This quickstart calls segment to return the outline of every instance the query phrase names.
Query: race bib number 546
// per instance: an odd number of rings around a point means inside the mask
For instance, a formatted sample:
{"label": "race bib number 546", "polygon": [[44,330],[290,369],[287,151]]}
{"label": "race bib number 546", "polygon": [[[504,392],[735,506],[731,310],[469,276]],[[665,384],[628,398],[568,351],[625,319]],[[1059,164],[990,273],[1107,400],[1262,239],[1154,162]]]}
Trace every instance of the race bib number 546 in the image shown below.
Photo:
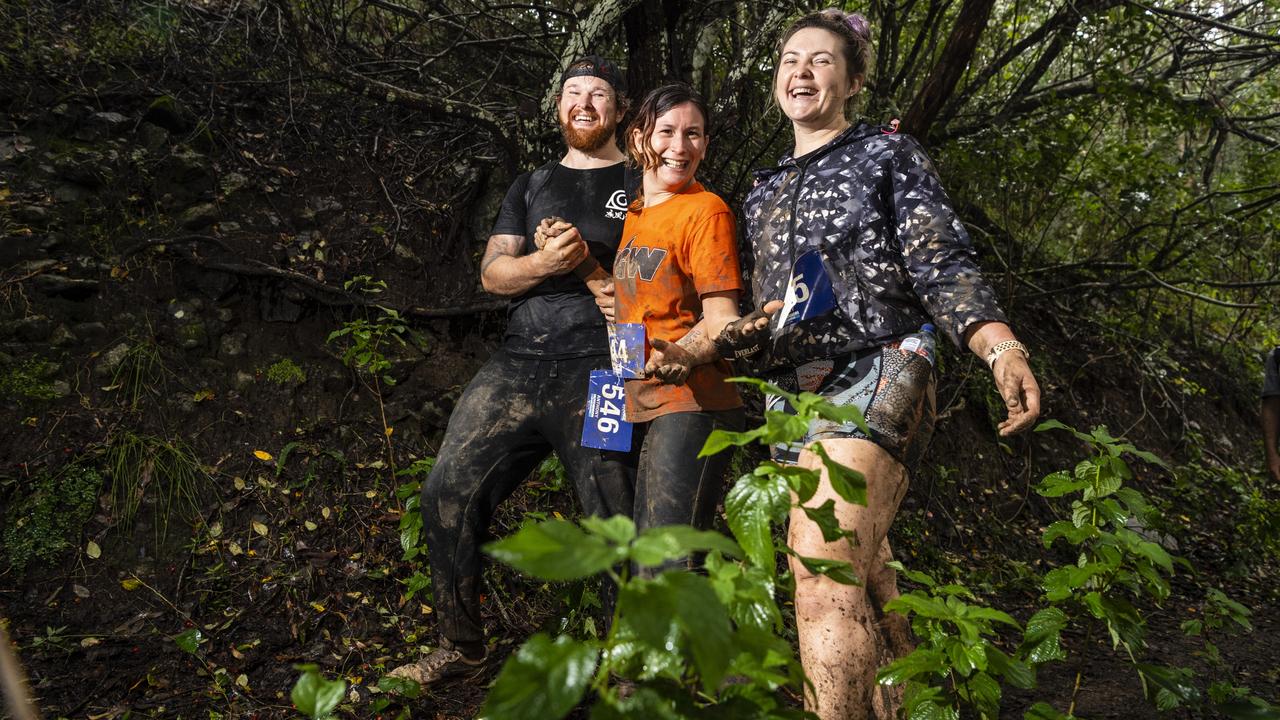
{"label": "race bib number 546", "polygon": [[624,380],[608,370],[593,370],[590,375],[588,395],[581,442],[584,447],[623,452],[631,448],[632,424],[624,419]]}

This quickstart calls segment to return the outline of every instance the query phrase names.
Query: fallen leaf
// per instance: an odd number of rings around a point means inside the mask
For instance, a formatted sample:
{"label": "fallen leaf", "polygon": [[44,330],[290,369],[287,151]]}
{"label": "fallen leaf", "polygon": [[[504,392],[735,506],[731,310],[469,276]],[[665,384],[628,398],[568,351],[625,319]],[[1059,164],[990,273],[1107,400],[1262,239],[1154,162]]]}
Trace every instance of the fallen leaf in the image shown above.
{"label": "fallen leaf", "polygon": [[233,485],[236,490],[243,490],[246,486],[245,482],[243,478],[236,476],[233,480]]}
{"label": "fallen leaf", "polygon": [[321,510],[322,517],[326,519],[330,518],[331,512],[330,507],[324,506]]}
{"label": "fallen leaf", "polygon": [[304,527],[309,531],[315,531],[318,527],[318,525],[312,521],[308,520],[304,522]]}
{"label": "fallen leaf", "polygon": [[95,637],[86,637],[81,640],[80,645],[81,647],[86,648],[92,647],[100,644],[101,640]]}
{"label": "fallen leaf", "polygon": [[220,536],[222,532],[223,528],[220,522],[214,522],[209,526],[208,531],[210,538],[216,538]]}
{"label": "fallen leaf", "polygon": [[88,598],[91,594],[88,588],[82,585],[77,584],[73,584],[72,589],[75,595],[81,598]]}
{"label": "fallen leaf", "polygon": [[365,497],[371,499],[377,497],[377,490],[370,490],[366,492]]}
{"label": "fallen leaf", "polygon": [[204,388],[194,393],[193,397],[193,401],[197,403],[212,399],[216,396],[212,389]]}
{"label": "fallen leaf", "polygon": [[248,678],[246,674],[241,674],[237,676],[235,681],[236,685],[243,688],[248,688],[249,683]]}
{"label": "fallen leaf", "polygon": [[265,537],[269,534],[269,530],[265,524],[258,521],[253,521],[251,524],[253,530],[261,536]]}
{"label": "fallen leaf", "polygon": [[127,591],[133,591],[142,585],[141,581],[136,578],[131,577],[121,581],[122,588]]}
{"label": "fallen leaf", "polygon": [[273,461],[273,456],[269,453],[262,450],[254,450],[253,452],[254,456],[263,461]]}
{"label": "fallen leaf", "polygon": [[394,427],[387,426],[384,431],[387,437],[391,437],[394,431]]}
{"label": "fallen leaf", "polygon": [[101,555],[101,550],[99,545],[93,541],[88,541],[85,552],[88,557],[92,559],[98,559]]}
{"label": "fallen leaf", "polygon": [[229,543],[228,547],[228,551],[233,555],[239,555],[243,554],[242,548],[234,541]]}

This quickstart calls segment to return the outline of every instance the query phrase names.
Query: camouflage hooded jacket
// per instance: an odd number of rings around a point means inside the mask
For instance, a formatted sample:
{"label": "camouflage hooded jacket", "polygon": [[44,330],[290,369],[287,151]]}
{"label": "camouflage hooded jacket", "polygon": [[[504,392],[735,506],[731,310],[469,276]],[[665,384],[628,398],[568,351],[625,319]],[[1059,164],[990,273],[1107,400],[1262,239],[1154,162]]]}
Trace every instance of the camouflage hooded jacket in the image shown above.
{"label": "camouflage hooded jacket", "polygon": [[744,203],[745,231],[756,255],[753,288],[757,305],[785,297],[797,261],[807,254],[820,263],[829,284],[827,307],[776,332],[763,363],[766,367],[792,365],[884,344],[932,322],[959,347],[966,328],[976,321],[1006,321],[992,290],[982,279],[969,238],[942,188],[931,161],[914,138],[862,123],[851,127],[823,147],[798,159],[786,155],[776,168],[757,171],[755,185]]}

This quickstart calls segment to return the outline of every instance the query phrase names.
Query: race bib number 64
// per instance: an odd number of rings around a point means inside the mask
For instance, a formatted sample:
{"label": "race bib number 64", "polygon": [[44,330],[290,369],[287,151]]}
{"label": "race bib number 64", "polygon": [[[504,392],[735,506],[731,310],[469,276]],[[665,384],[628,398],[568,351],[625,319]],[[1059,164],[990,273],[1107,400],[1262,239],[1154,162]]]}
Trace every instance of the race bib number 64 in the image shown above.
{"label": "race bib number 64", "polygon": [[624,419],[624,380],[608,370],[593,370],[590,374],[588,395],[581,440],[582,446],[598,449],[625,452],[631,448],[632,424]]}

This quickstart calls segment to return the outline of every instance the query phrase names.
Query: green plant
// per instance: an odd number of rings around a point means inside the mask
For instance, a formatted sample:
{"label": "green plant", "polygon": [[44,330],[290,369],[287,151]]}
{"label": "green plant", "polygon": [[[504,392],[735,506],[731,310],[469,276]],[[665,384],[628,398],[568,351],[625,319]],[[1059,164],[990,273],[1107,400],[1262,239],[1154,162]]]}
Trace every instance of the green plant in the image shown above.
{"label": "green plant", "polygon": [[1011,656],[996,645],[996,623],[1015,629],[1019,628],[1017,621],[1005,612],[970,602],[975,596],[960,584],[940,584],[926,573],[907,570],[898,563],[890,563],[906,577],[922,586],[886,603],[885,608],[911,617],[913,630],[921,642],[913,652],[879,670],[876,681],[886,684],[905,684],[905,715],[909,718],[960,718],[960,707],[971,707],[983,719],[1000,717],[1001,682],[1025,689],[1035,687],[1035,664],[1064,657],[1060,647],[1060,632],[1067,620],[1060,611],[1052,608],[1041,611],[1028,622],[1022,646]]}
{"label": "green plant", "polygon": [[50,378],[58,371],[58,365],[44,359],[25,359],[6,366],[0,374],[0,397],[12,397],[17,396],[37,400],[48,400],[58,397]]}
{"label": "green plant", "polygon": [[[1044,597],[1068,616],[1091,616],[1107,630],[1114,648],[1122,648],[1135,669],[1149,700],[1161,711],[1184,707],[1202,708],[1220,716],[1235,718],[1259,717],[1257,708],[1270,706],[1243,693],[1229,693],[1221,686],[1206,699],[1190,669],[1144,662],[1146,621],[1135,602],[1142,600],[1158,603],[1170,596],[1169,578],[1176,562],[1190,569],[1188,561],[1170,555],[1161,545],[1145,538],[1137,529],[1159,523],[1159,513],[1139,491],[1126,485],[1134,475],[1122,456],[1129,455],[1167,469],[1167,465],[1157,457],[1111,435],[1103,425],[1086,434],[1051,419],[1037,427],[1037,431],[1064,430],[1089,445],[1093,456],[1079,463],[1072,472],[1062,471],[1050,474],[1035,488],[1040,495],[1051,498],[1071,496],[1070,519],[1053,522],[1042,535],[1046,548],[1063,539],[1077,556],[1076,564],[1051,569],[1043,578]],[[1184,627],[1184,631],[1221,630],[1227,620],[1247,628],[1247,610],[1219,593],[1210,592],[1202,624]],[[1079,669],[1069,711],[1073,711],[1083,678],[1083,668]],[[1087,626],[1086,646],[1091,640],[1095,624]],[[1217,653],[1211,643],[1206,652]]]}
{"label": "green plant", "polygon": [[321,675],[317,666],[312,663],[294,666],[303,673],[296,682],[290,694],[291,700],[298,711],[314,720],[320,720],[331,717],[335,709],[345,696],[346,684],[343,679],[327,680]]}
{"label": "green plant", "polygon": [[[537,634],[508,660],[481,712],[489,718],[555,718],[564,716],[591,688],[597,699],[593,717],[689,717],[705,713],[731,713],[763,718],[796,716],[776,695],[782,689],[803,693],[804,676],[788,642],[782,636],[782,614],[774,598],[778,585],[774,525],[782,522],[792,507],[792,492],[802,502],[810,500],[819,485],[819,472],[767,462],[739,479],[726,500],[726,515],[737,542],[719,534],[683,526],[652,528],[640,534],[627,517],[589,518],[576,525],[559,519],[527,524],[516,533],[485,548],[491,555],[532,576],[553,581],[581,580],[602,573],[618,588],[613,620],[605,638],[595,637],[584,625],[585,639]],[[800,417],[769,411],[763,428],[743,433],[713,432],[701,453],[710,454],[735,446],[793,440],[803,436],[811,416],[863,423],[857,408],[836,408],[814,394],[788,395]],[[822,452],[833,488],[849,502],[865,503],[865,482],[861,475],[830,460]],[[657,567],[697,552],[706,552],[701,574],[670,568],[655,577],[633,576],[629,569]],[[803,557],[798,559],[810,570],[847,583],[856,581],[846,563]],[[835,519],[832,503],[806,511],[829,540],[848,538]],[[617,691],[616,678],[636,686],[626,697]],[[746,380],[770,392],[783,392],[769,384]],[[740,681],[722,683],[730,674]]]}
{"label": "green plant", "polygon": [[38,474],[10,506],[5,518],[5,527],[2,538],[4,552],[10,566],[19,573],[23,572],[33,560],[50,567],[78,540],[83,526],[93,512],[103,481],[98,470],[73,462],[57,472]]}
{"label": "green plant", "polygon": [[278,385],[300,385],[306,381],[306,372],[291,359],[286,357],[275,362],[266,368],[265,375],[268,381]]}
{"label": "green plant", "polygon": [[125,431],[114,436],[107,446],[104,459],[110,482],[114,510],[120,524],[126,528],[130,527],[147,492],[154,491],[158,502],[156,530],[162,540],[166,535],[170,516],[175,513],[187,520],[192,520],[199,515],[198,501],[202,493],[212,489],[212,481],[191,448],[180,439],[168,440],[154,436]]}
{"label": "green plant", "polygon": [[137,409],[142,398],[147,394],[156,394],[159,390],[158,386],[163,379],[166,371],[158,346],[153,340],[147,339],[131,343],[113,373],[110,389],[119,389],[126,404],[132,409]]}

